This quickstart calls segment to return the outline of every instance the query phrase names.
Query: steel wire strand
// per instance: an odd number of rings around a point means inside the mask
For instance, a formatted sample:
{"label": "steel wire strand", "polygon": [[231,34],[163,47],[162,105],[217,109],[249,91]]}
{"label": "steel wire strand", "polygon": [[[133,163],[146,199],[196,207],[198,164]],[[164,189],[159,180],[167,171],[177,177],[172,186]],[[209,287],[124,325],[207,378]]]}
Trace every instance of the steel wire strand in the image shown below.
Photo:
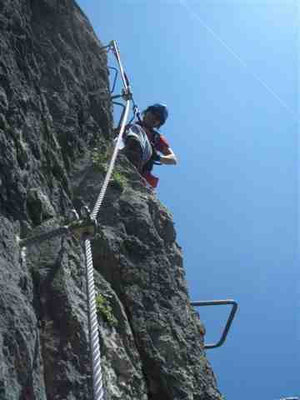
{"label": "steel wire strand", "polygon": [[115,146],[114,150],[109,167],[106,175],[100,192],[93,210],[91,214],[91,219],[96,219],[98,214],[105,195],[115,164],[116,159],[119,149],[122,138],[125,128],[129,113],[130,104],[130,100],[126,100],[126,106],[124,114],[119,133]]}
{"label": "steel wire strand", "polygon": [[[102,376],[100,347],[99,342],[98,325],[96,307],[96,300],[94,278],[92,253],[90,240],[86,239],[85,242],[86,264],[87,288],[88,305],[89,325],[90,347],[91,345],[92,364],[93,386],[94,400],[103,400],[104,398],[103,377]],[[127,100],[124,114],[119,133],[111,160],[107,173],[99,195],[94,208],[91,214],[91,219],[96,219],[103,201],[115,164],[116,159],[128,117],[129,111],[130,101]]]}
{"label": "steel wire strand", "polygon": [[94,281],[93,264],[91,245],[90,241],[88,238],[84,243],[85,247],[86,259],[86,274],[87,286],[88,308],[89,331],[90,347],[92,358],[92,372],[93,386],[94,400],[104,400],[104,391],[102,375],[101,362],[100,343],[99,345],[98,325],[96,307],[95,285]]}
{"label": "steel wire strand", "polygon": [[[98,326],[94,277],[94,271],[92,253],[90,240],[86,239],[84,243],[85,245],[86,261],[86,271],[87,291],[88,307],[89,335],[91,351],[93,388],[94,400],[104,400],[105,396],[103,384],[103,380],[101,364],[101,354],[100,350]],[[117,139],[111,160],[101,189],[93,210],[90,215],[90,219],[96,219],[103,201],[115,164],[120,145],[129,115],[130,101],[129,96],[126,100],[126,104],[125,108],[120,126],[120,130]],[[113,42],[115,56],[117,59],[121,73],[126,94],[129,94],[129,86],[123,68],[116,42]]]}

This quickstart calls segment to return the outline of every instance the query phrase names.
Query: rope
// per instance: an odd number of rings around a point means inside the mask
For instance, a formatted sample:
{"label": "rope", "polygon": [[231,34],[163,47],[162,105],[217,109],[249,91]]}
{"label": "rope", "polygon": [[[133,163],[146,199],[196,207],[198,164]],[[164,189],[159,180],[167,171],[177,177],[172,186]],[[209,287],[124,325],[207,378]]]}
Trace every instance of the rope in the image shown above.
{"label": "rope", "polygon": [[[84,242],[85,247],[86,261],[87,294],[90,347],[91,352],[92,364],[93,390],[94,400],[103,400],[105,396],[103,384],[103,381],[101,365],[101,357],[96,306],[96,300],[94,278],[94,271],[91,246],[91,241],[87,238]],[[119,148],[129,115],[130,101],[132,99],[128,79],[123,69],[119,53],[116,42],[113,41],[110,47],[113,51],[117,59],[119,66],[124,86],[124,98],[126,101],[126,105],[122,116],[122,120],[120,126],[120,130],[115,145],[112,157],[101,189],[93,210],[90,215],[90,218],[94,220],[97,218],[101,206],[114,168]]]}

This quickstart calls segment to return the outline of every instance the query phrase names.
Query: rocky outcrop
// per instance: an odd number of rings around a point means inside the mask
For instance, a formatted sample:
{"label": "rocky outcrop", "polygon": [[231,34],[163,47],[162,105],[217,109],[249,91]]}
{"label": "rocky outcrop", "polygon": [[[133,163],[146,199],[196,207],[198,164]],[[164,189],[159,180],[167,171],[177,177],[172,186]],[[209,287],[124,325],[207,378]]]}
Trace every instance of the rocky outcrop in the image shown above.
{"label": "rocky outcrop", "polygon": [[[108,152],[112,128],[111,103],[107,97],[108,75],[106,55],[100,49],[101,45],[84,15],[72,0],[0,0],[0,147],[0,210],[1,214],[0,267],[0,400],[35,399],[40,400],[92,399],[86,298],[85,261],[81,243],[76,237],[62,236],[32,246],[25,252],[21,250],[17,238],[48,231],[63,224],[70,208],[93,204],[103,181],[105,160],[91,155]],[[99,233],[93,244],[103,372],[107,399],[138,400],[208,400],[221,398],[212,372],[203,350],[203,326],[191,307],[185,281],[181,250],[178,245],[171,215],[152,193],[142,185],[138,175],[124,156],[120,155],[115,173],[99,216]]]}

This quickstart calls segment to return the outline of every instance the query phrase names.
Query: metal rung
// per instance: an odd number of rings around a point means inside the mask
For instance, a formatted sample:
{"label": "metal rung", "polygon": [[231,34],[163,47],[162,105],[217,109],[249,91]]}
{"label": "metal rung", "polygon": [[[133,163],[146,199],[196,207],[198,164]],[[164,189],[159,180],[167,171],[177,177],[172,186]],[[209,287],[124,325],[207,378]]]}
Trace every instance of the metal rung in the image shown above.
{"label": "metal rung", "polygon": [[285,397],[283,398],[279,399],[281,400],[300,400],[300,398],[298,397]]}
{"label": "metal rung", "polygon": [[223,300],[201,301],[195,301],[190,303],[192,306],[197,307],[205,306],[224,305],[232,305],[232,308],[226,324],[221,337],[219,341],[217,343],[213,344],[205,344],[204,347],[206,349],[210,349],[222,346],[222,345],[225,341],[232,323],[238,308],[238,303],[234,300],[228,299],[227,300]]}
{"label": "metal rung", "polygon": [[114,67],[110,66],[108,66],[108,68],[114,71],[115,71],[114,80],[113,78],[112,90],[111,88],[110,93],[113,93],[115,89],[116,84],[118,75],[118,69]]}

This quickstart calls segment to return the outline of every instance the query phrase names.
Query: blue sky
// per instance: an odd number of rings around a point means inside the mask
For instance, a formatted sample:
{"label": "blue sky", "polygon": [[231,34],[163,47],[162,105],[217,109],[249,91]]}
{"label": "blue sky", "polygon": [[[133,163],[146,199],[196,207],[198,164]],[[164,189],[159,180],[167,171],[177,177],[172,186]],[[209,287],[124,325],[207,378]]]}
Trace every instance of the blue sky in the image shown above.
{"label": "blue sky", "polygon": [[[159,197],[173,214],[179,242],[183,249],[186,274],[192,300],[235,298],[241,307],[224,347],[206,352],[218,378],[219,388],[228,400],[279,399],[284,396],[300,396],[299,311],[298,224],[298,140],[297,122],[299,118],[298,95],[298,36],[299,12],[296,0],[151,0],[112,0],[108,2],[96,0],[79,0],[79,4],[89,18],[100,40],[104,43],[117,39],[125,68],[130,78],[135,99],[141,109],[154,102],[166,102],[170,110],[170,118],[162,130],[181,162],[177,167],[165,166],[155,169],[160,178]],[[207,329],[207,342],[217,342],[230,308],[199,310]]]}

